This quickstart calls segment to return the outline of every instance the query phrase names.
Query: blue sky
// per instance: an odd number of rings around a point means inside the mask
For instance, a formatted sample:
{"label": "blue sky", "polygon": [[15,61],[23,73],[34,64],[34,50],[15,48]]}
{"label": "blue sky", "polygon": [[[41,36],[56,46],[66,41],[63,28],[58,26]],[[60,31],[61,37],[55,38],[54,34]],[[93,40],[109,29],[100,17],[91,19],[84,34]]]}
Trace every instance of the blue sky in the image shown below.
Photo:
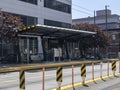
{"label": "blue sky", "polygon": [[94,16],[94,10],[97,11],[95,10],[100,10],[105,9],[105,5],[109,5],[109,7],[106,7],[111,10],[112,10],[112,14],[119,14],[120,16],[120,0],[72,0],[72,5],[73,3],[72,8],[72,17],[73,19],[77,18],[81,18],[90,16]]}

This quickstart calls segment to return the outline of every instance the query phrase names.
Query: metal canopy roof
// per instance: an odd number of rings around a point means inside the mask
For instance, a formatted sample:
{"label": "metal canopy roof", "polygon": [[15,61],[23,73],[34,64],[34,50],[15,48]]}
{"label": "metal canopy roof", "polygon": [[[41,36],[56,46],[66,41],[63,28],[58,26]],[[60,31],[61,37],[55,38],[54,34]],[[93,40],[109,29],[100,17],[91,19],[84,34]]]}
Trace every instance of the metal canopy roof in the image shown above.
{"label": "metal canopy roof", "polygon": [[96,34],[96,32],[93,32],[81,30],[71,29],[58,27],[43,25],[38,24],[35,26],[33,26],[25,28],[20,30],[20,34],[31,35],[46,36],[46,37],[60,39],[58,38],[69,39],[67,38],[71,39],[74,39],[80,37],[82,37],[90,35]]}

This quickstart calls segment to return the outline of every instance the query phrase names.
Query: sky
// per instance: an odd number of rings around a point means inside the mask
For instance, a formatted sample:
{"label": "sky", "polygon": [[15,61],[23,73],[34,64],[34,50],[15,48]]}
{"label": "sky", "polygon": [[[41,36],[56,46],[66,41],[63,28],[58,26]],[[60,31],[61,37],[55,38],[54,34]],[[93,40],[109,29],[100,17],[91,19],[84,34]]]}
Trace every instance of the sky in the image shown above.
{"label": "sky", "polygon": [[101,10],[105,9],[105,5],[106,5],[108,6],[106,7],[112,11],[112,14],[116,14],[120,15],[120,0],[72,0],[72,17],[73,19],[80,18],[88,17],[89,16],[93,17],[94,15],[94,11]]}

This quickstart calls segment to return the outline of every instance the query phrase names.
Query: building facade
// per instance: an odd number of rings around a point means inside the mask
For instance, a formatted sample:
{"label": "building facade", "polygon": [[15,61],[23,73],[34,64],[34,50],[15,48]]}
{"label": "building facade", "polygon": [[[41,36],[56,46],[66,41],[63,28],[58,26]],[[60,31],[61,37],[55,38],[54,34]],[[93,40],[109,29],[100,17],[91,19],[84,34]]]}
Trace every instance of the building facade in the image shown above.
{"label": "building facade", "polygon": [[120,28],[120,16],[116,14],[112,14],[111,11],[112,10],[107,10],[107,13],[106,10],[99,10],[97,11],[96,12],[96,16],[94,17],[90,17],[77,19],[73,19],[73,25],[78,24],[84,23],[93,24],[95,23],[96,24],[103,28],[105,31],[106,27],[106,17],[107,19],[107,29],[113,29]]}
{"label": "building facade", "polygon": [[120,57],[120,28],[116,29],[109,29],[108,33],[109,35],[110,41],[110,45],[108,47],[108,57],[111,58]]}
{"label": "building facade", "polygon": [[59,0],[11,0],[13,1],[9,0],[2,0],[0,3],[0,9],[1,7],[3,12],[4,11],[20,17],[26,26],[38,24],[42,24],[54,26],[70,28],[72,23],[71,6],[72,0],[61,0],[63,1]]}

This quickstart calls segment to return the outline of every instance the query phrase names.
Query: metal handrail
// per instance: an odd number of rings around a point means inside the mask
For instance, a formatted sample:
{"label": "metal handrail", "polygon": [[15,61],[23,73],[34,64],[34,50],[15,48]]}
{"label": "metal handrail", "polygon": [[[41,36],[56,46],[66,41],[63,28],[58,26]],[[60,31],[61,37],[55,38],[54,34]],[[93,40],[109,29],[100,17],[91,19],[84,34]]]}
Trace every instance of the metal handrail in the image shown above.
{"label": "metal handrail", "polygon": [[108,62],[109,61],[110,62],[114,60],[117,61],[119,61],[119,59],[113,59],[109,60],[99,60],[87,61],[73,62],[69,62],[65,63],[67,62],[63,63],[50,64],[36,65],[22,66],[14,67],[4,68],[0,68],[0,73],[14,72],[16,72],[22,70],[26,71],[27,70],[31,70],[42,69],[43,67],[48,68],[54,68],[60,66],[62,67],[74,65],[86,64],[97,63],[104,62]]}

